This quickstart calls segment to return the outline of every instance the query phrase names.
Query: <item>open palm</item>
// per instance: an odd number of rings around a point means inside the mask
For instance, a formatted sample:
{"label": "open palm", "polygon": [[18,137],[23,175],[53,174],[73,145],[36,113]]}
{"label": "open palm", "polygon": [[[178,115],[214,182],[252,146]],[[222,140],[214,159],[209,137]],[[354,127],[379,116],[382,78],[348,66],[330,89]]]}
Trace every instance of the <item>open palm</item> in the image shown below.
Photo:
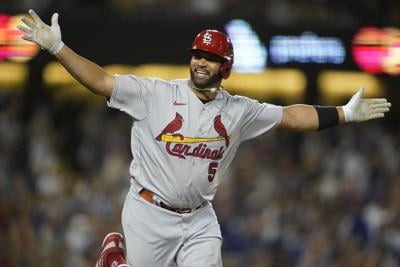
{"label": "open palm", "polygon": [[26,34],[22,37],[25,40],[38,44],[42,49],[49,50],[50,53],[54,54],[58,53],[61,49],[63,45],[61,38],[61,34],[60,27],[58,23],[58,14],[56,13],[53,14],[51,20],[51,26],[45,24],[37,14],[33,10],[29,10],[30,17],[23,16],[21,20],[25,25],[19,25],[16,27]]}

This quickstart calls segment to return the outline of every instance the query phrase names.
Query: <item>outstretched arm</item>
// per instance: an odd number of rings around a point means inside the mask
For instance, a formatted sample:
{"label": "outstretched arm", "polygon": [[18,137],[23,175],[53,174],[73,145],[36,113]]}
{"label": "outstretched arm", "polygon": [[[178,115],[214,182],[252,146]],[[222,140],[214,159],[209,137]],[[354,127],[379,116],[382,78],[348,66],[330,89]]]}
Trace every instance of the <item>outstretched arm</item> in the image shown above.
{"label": "outstretched arm", "polygon": [[58,60],[73,77],[93,93],[107,97],[111,96],[114,84],[115,77],[107,73],[103,68],[89,60],[82,57],[76,53],[62,42],[60,27],[58,23],[58,13],[53,13],[51,20],[51,26],[45,24],[33,10],[29,10],[29,17],[25,16],[21,19],[25,26],[19,25],[17,27],[26,34],[22,38],[28,41],[36,43],[43,49],[48,51],[55,56]]}
{"label": "outstretched arm", "polygon": [[[301,104],[291,105],[283,108],[283,115],[282,120],[278,128],[283,128],[295,131],[315,131],[319,129],[319,116],[317,111],[315,107],[310,105]],[[344,122],[344,116],[343,111],[341,107],[332,107],[332,109],[336,109],[337,115],[337,122],[336,124]]]}
{"label": "outstretched arm", "polygon": [[345,106],[337,107],[319,107],[307,105],[292,105],[283,108],[283,117],[279,127],[297,131],[312,131],[319,130],[336,125],[340,123],[351,122],[360,122],[384,117],[384,113],[388,112],[391,105],[385,98],[363,99],[362,96],[364,92],[364,88],[360,88],[358,91]]}

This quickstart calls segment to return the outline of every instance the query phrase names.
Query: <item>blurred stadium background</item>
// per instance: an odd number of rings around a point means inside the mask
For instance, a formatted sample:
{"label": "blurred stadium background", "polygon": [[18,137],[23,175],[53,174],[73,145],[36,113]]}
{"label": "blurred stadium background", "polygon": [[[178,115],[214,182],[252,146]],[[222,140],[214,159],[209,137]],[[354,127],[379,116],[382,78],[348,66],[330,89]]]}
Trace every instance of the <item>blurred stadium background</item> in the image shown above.
{"label": "blurred stadium background", "polygon": [[127,115],[107,109],[104,99],[88,94],[46,53],[20,40],[20,32],[14,28],[19,15],[32,8],[48,22],[52,12],[59,12],[64,41],[80,54],[98,63],[114,73],[131,73],[168,79],[187,77],[189,56],[186,51],[197,32],[206,28],[216,28],[227,32],[233,41],[236,55],[235,72],[223,85],[233,94],[240,94],[277,104],[303,103],[341,105],[362,85],[366,86],[366,96],[386,97],[394,104],[391,113],[382,120],[355,125],[345,125],[318,133],[298,134],[279,130],[243,145],[214,202],[224,236],[223,253],[225,267],[391,267],[400,266],[400,135],[398,123],[400,96],[400,0],[300,0],[296,1],[280,0],[68,0],[22,0],[2,1],[0,6],[0,266],[93,266],[106,232],[120,231],[120,216],[123,200],[128,189],[129,141],[131,120]]}

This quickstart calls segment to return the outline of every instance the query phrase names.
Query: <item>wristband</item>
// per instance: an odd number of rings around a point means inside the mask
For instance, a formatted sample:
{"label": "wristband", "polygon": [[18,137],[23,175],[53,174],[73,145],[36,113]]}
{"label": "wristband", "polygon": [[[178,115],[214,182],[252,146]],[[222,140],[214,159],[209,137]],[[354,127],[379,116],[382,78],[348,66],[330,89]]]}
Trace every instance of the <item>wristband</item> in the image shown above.
{"label": "wristband", "polygon": [[55,43],[54,43],[52,47],[48,49],[49,53],[50,53],[54,55],[58,54],[63,47],[64,47],[64,42],[63,44],[62,40],[60,40]]}
{"label": "wristband", "polygon": [[338,125],[339,121],[339,115],[336,107],[324,106],[314,106],[317,112],[319,124],[318,125],[318,130],[322,130],[331,127]]}

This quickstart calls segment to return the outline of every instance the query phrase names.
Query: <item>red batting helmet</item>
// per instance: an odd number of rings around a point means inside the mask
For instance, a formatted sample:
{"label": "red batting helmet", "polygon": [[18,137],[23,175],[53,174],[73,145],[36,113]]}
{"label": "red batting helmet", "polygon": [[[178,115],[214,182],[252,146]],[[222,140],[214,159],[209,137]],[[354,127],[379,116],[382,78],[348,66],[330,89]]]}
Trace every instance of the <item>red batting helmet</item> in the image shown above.
{"label": "red batting helmet", "polygon": [[227,79],[230,75],[234,59],[234,55],[233,48],[232,44],[228,36],[221,32],[216,30],[212,30],[208,29],[199,33],[195,38],[193,42],[192,47],[189,51],[191,52],[200,51],[209,53],[215,55],[219,56],[225,60],[221,67],[220,72],[222,78]]}

